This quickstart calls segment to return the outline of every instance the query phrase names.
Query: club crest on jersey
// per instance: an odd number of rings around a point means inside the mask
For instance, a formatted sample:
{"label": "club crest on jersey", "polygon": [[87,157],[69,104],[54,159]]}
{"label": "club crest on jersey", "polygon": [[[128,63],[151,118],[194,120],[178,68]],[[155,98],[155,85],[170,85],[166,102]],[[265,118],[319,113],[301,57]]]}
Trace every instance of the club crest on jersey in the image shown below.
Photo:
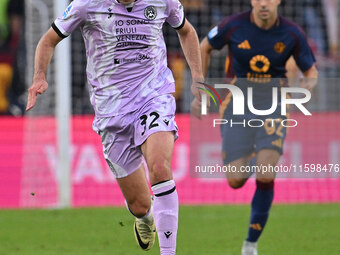
{"label": "club crest on jersey", "polygon": [[150,20],[154,20],[156,18],[157,14],[156,8],[153,6],[147,6],[144,10],[144,14],[147,19]]}
{"label": "club crest on jersey", "polygon": [[275,53],[276,51],[279,55],[280,54],[284,51],[286,46],[285,45],[283,42],[277,42],[274,46]]}

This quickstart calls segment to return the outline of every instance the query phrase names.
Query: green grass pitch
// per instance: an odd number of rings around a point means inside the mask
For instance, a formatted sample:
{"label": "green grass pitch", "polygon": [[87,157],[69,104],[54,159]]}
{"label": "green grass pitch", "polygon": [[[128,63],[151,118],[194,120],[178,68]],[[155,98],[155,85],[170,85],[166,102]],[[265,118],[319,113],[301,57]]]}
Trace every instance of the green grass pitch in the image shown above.
{"label": "green grass pitch", "polygon": [[[50,255],[55,254],[62,255],[66,254],[83,255],[103,254],[114,255],[152,255],[159,254],[158,242],[150,252],[141,251],[135,242],[132,229],[133,217],[129,215],[125,208],[94,208],[92,209],[45,210],[0,210],[0,255],[20,254],[27,255]],[[340,204],[325,204],[323,205],[274,205],[268,223],[259,243],[259,255],[303,255],[340,255]],[[242,243],[246,235],[249,215],[249,206],[241,205],[226,205],[222,206],[181,206],[180,211],[177,255],[239,255]]]}

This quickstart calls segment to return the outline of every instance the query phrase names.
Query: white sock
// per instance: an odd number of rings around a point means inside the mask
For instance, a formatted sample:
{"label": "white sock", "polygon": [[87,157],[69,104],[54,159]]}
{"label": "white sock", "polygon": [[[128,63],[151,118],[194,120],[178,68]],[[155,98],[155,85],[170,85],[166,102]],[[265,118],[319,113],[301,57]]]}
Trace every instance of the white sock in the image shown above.
{"label": "white sock", "polygon": [[153,207],[153,211],[157,233],[158,233],[159,245],[160,245],[161,255],[174,255],[176,252],[176,243],[178,223],[178,197],[174,180],[170,180],[152,186],[152,189],[155,196],[154,201]]}

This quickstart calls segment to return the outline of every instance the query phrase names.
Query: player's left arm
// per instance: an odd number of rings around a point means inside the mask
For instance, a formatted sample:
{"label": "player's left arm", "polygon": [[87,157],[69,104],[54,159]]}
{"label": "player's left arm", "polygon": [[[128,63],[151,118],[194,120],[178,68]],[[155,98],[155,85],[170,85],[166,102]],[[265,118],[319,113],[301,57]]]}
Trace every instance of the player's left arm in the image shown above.
{"label": "player's left arm", "polygon": [[[204,82],[204,78],[202,70],[202,64],[201,55],[198,37],[196,31],[189,21],[185,18],[184,9],[182,5],[179,0],[166,0],[167,6],[167,10],[168,16],[166,20],[173,28],[177,30],[181,46],[185,57],[191,71],[192,80],[191,90],[196,99],[199,103],[201,100],[201,96],[204,92],[198,88],[204,86],[198,82]],[[209,106],[209,99],[206,105]]]}
{"label": "player's left arm", "polygon": [[[315,64],[311,64],[313,65],[305,71],[303,72],[302,72],[297,65],[293,57],[290,57],[286,63],[286,76],[289,81],[288,84],[296,84],[296,81],[299,80],[299,86],[302,87],[312,90],[317,84],[318,75],[318,71]],[[302,79],[302,74],[305,79]]]}
{"label": "player's left arm", "polygon": [[300,86],[309,90],[313,90],[317,84],[318,76],[318,71],[314,63],[309,69],[303,72],[304,78],[306,78],[304,82],[302,82]]}
{"label": "player's left arm", "polygon": [[318,72],[315,63],[315,58],[311,48],[307,42],[307,38],[303,31],[299,27],[294,31],[295,37],[295,43],[294,47],[293,52],[294,59],[297,65],[303,74],[304,77],[303,82],[300,82],[300,87],[302,87],[311,90],[317,85]]}
{"label": "player's left arm", "polygon": [[202,70],[202,62],[200,49],[198,37],[196,31],[189,21],[185,20],[183,27],[177,30],[181,46],[182,49],[187,62],[191,71],[192,79],[192,83],[191,90],[196,99],[200,101],[201,99],[201,91],[197,87],[200,85],[196,82],[203,82],[204,78]]}

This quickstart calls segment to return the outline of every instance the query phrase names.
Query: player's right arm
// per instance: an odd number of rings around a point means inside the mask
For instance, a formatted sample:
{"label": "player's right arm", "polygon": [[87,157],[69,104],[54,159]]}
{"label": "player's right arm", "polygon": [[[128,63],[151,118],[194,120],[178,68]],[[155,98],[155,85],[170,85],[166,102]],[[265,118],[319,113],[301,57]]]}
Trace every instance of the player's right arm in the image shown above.
{"label": "player's right arm", "polygon": [[206,77],[209,67],[210,63],[210,59],[212,50],[217,49],[215,50],[220,50],[226,45],[229,43],[229,39],[231,35],[230,31],[233,27],[233,25],[231,21],[233,17],[226,17],[220,24],[211,29],[205,38],[201,41],[200,46],[201,53],[202,57],[202,69],[204,77]]}
{"label": "player's right arm", "polygon": [[33,108],[36,102],[37,95],[43,93],[47,90],[48,86],[46,79],[47,71],[52,57],[56,46],[62,39],[51,27],[42,37],[39,42],[36,49],[35,56],[34,72],[32,85],[28,90],[28,99],[27,103],[26,112]]}
{"label": "player's right arm", "polygon": [[92,0],[74,0],[69,4],[64,13],[60,16],[53,22],[52,26],[43,36],[40,40],[36,49],[33,82],[29,89],[28,100],[26,110],[27,111],[33,108],[36,102],[37,95],[43,93],[47,90],[48,86],[46,80],[46,76],[49,65],[56,46],[62,39],[67,37],[78,27],[85,23],[87,18],[89,5]]}

